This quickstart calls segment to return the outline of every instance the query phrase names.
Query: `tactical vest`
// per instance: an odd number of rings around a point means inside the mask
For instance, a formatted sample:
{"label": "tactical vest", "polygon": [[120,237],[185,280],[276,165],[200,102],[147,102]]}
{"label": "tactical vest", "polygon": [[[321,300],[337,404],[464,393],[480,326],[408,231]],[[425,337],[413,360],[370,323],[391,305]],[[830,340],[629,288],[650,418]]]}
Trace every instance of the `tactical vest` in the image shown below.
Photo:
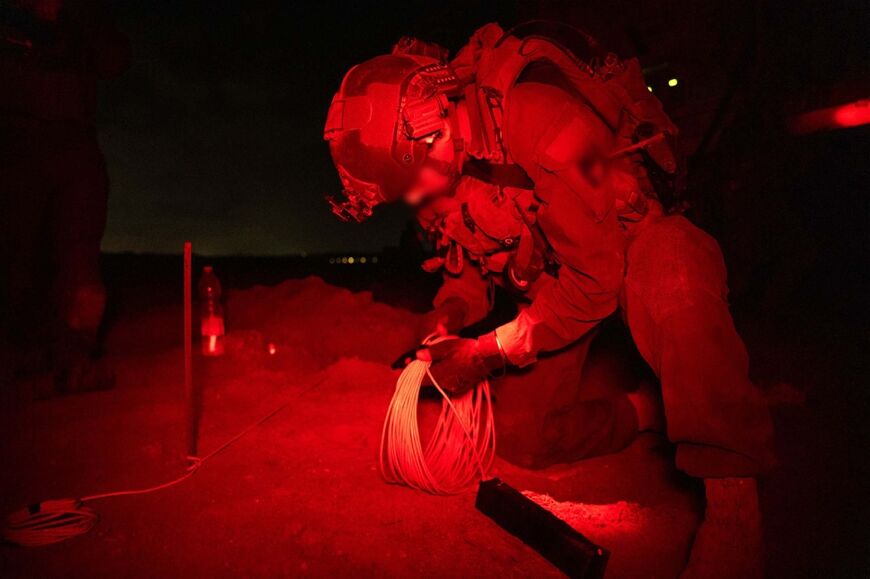
{"label": "tactical vest", "polygon": [[[592,37],[574,28],[552,23],[532,22],[504,32],[495,24],[489,24],[478,31],[450,64],[467,106],[472,138],[462,145],[470,158],[463,169],[464,174],[498,188],[497,211],[512,213],[514,224],[508,228],[493,226],[494,217],[486,214],[487,203],[471,199],[463,202],[456,217],[448,216],[443,224],[446,234],[446,254],[436,262],[457,275],[464,265],[462,246],[489,272],[503,272],[507,283],[524,292],[548,266],[556,273],[558,264],[536,222],[537,206],[531,193],[534,184],[522,168],[513,162],[502,133],[504,99],[525,73],[538,67],[557,71],[562,85],[587,106],[613,133],[617,146],[613,157],[630,154],[640,169],[636,174],[643,190],[619,201],[623,217],[630,220],[641,219],[646,211],[646,196],[660,198],[675,195],[678,166],[674,149],[675,127],[646,87],[637,59],[622,61],[615,54],[604,51]],[[502,247],[488,247],[472,238],[481,230]],[[493,259],[498,249],[508,257],[505,264]]]}
{"label": "tactical vest", "polygon": [[[677,128],[663,111],[661,104],[648,90],[637,59],[622,60],[601,48],[597,41],[581,30],[558,23],[536,21],[520,25],[505,33],[494,23],[481,28],[451,63],[462,87],[472,126],[472,141],[464,145],[468,154],[491,165],[493,175],[506,175],[511,186],[519,186],[502,135],[503,99],[526,72],[544,65],[557,71],[566,88],[589,108],[614,134],[617,149],[611,156],[631,155],[641,170],[638,175],[643,194],[660,200],[666,207],[674,205],[679,194],[679,165],[675,145]],[[643,211],[643,199],[624,199],[629,207]]]}
{"label": "tactical vest", "polygon": [[535,221],[537,202],[532,189],[501,185],[466,174],[461,178],[453,196],[444,200],[428,214],[419,215],[420,222],[439,250],[438,256],[424,262],[424,270],[435,271],[443,267],[448,274],[459,275],[469,259],[487,275],[503,275],[508,286],[524,292],[549,264],[555,274],[556,265],[553,254]]}

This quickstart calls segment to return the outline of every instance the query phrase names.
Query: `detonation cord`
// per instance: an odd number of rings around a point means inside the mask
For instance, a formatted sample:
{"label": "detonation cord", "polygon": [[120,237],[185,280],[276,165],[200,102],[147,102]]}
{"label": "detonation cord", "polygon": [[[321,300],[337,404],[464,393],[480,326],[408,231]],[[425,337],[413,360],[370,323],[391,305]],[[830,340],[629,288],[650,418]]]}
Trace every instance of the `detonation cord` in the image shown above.
{"label": "detonation cord", "polygon": [[[400,483],[437,495],[457,494],[469,488],[478,478],[485,479],[495,457],[495,433],[489,384],[486,380],[454,400],[444,391],[430,372],[430,363],[418,360],[408,365],[400,376],[384,422],[380,451],[380,469],[387,482]],[[87,533],[99,522],[99,514],[85,503],[108,498],[148,494],[172,487],[189,479],[208,461],[281,412],[298,399],[324,382],[323,378],[294,395],[265,415],[202,457],[188,457],[190,464],[184,474],[170,481],[147,488],[123,490],[89,495],[79,499],[59,499],[33,504],[10,514],[3,522],[2,535],[6,541],[20,546],[35,547],[52,544]],[[424,451],[421,444],[417,412],[420,391],[427,376],[442,397],[442,408],[435,429]]]}
{"label": "detonation cord", "polygon": [[[402,484],[437,495],[459,494],[472,486],[479,479],[486,479],[495,457],[495,432],[489,383],[485,380],[469,391],[453,399],[440,386],[430,372],[430,363],[419,360],[410,363],[400,375],[386,416],[382,433],[379,462],[381,473],[388,482]],[[421,446],[418,418],[419,393],[426,376],[442,396],[442,410],[425,450]]]}
{"label": "detonation cord", "polygon": [[3,522],[2,536],[5,541],[21,546],[36,547],[56,543],[88,532],[99,522],[99,514],[94,510],[83,503],[114,497],[148,494],[172,487],[190,478],[208,461],[281,412],[298,399],[319,386],[325,381],[325,377],[316,381],[310,386],[295,394],[253,423],[202,457],[186,457],[191,462],[184,474],[165,483],[141,489],[131,489],[90,495],[79,499],[68,499],[50,500],[32,504],[8,515]]}

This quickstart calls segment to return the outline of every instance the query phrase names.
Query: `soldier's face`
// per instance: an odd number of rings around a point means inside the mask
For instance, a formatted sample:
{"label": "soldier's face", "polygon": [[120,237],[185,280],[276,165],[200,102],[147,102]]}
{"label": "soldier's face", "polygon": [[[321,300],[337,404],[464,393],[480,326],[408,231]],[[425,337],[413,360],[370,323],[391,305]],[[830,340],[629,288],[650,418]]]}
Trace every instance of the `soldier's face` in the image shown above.
{"label": "soldier's face", "polygon": [[449,194],[451,189],[452,183],[448,177],[428,167],[424,167],[420,174],[417,183],[409,190],[404,199],[407,204],[413,206],[418,206],[433,198],[443,196]]}
{"label": "soldier's face", "polygon": [[[415,183],[404,196],[404,201],[411,206],[418,206],[433,198],[451,194],[454,184],[452,175],[442,173],[430,166],[424,166],[420,172]],[[440,135],[431,142],[428,157],[436,161],[440,164],[447,164],[453,167],[457,162],[455,150],[449,127],[446,123],[444,129]]]}

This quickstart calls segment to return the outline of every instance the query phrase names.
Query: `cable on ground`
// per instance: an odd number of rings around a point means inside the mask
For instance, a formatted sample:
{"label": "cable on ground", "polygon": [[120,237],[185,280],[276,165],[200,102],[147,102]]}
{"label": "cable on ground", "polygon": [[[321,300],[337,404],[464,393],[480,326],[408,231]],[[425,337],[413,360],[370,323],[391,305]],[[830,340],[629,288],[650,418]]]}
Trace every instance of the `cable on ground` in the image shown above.
{"label": "cable on ground", "polygon": [[[400,376],[384,422],[380,448],[380,470],[387,482],[404,484],[433,494],[446,495],[464,492],[479,479],[485,479],[495,457],[495,432],[489,383],[485,380],[471,390],[453,399],[439,386],[429,370],[430,362],[417,360],[410,363]],[[442,397],[442,409],[434,430],[424,450],[420,438],[418,415],[419,393],[427,375]]]}
{"label": "cable on ground", "polygon": [[78,499],[67,499],[51,500],[33,504],[13,512],[4,519],[0,533],[5,541],[21,546],[36,547],[56,543],[89,532],[99,521],[98,512],[83,503],[114,497],[148,494],[174,486],[193,476],[205,463],[278,414],[302,396],[319,386],[326,378],[322,378],[310,386],[292,396],[287,400],[203,457],[187,457],[190,462],[186,472],[180,476],[165,483],[146,488],[115,491],[91,495]]}

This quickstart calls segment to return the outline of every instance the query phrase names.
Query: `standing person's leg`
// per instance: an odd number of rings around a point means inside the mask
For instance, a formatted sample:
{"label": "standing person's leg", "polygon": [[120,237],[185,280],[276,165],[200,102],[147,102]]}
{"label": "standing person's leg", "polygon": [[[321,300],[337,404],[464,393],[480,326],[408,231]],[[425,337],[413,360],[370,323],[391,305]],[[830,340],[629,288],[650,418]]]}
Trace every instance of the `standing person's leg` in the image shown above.
{"label": "standing person's leg", "polygon": [[760,521],[754,477],[773,461],[770,450],[772,426],[767,407],[748,377],[748,357],[728,309],[725,265],[716,242],[682,217],[667,217],[649,224],[630,245],[624,299],[625,314],[639,351],[661,380],[668,436],[677,446],[677,466],[690,475],[705,479],[708,503],[705,522],[699,531],[687,573],[691,576],[728,577],[755,577],[761,572]]}
{"label": "standing person's leg", "polygon": [[103,158],[94,134],[83,129],[81,135],[54,158],[51,168],[54,186],[51,219],[55,281],[55,300],[59,319],[56,344],[56,353],[59,372],[57,386],[63,393],[111,387],[112,378],[105,368],[93,362],[97,352],[97,335],[105,308],[106,296],[100,273],[100,245],[106,223],[109,182]]}
{"label": "standing person's leg", "polygon": [[624,392],[629,389],[630,375],[612,361],[596,354],[593,342],[596,332],[592,333],[561,351],[540,357],[534,366],[521,370],[513,370],[503,377],[493,380],[494,408],[499,455],[516,464],[528,468],[542,468],[618,451],[628,445],[636,436],[638,428],[636,412]]}

